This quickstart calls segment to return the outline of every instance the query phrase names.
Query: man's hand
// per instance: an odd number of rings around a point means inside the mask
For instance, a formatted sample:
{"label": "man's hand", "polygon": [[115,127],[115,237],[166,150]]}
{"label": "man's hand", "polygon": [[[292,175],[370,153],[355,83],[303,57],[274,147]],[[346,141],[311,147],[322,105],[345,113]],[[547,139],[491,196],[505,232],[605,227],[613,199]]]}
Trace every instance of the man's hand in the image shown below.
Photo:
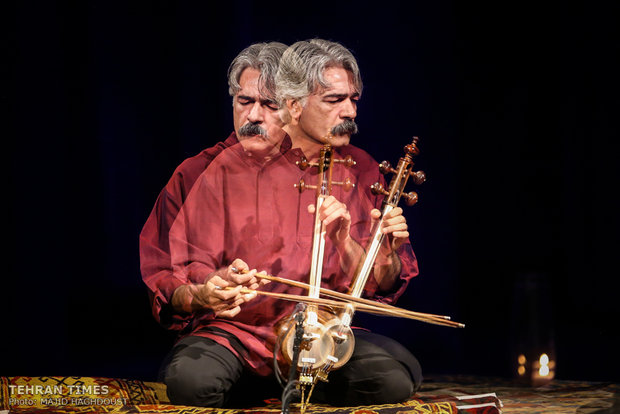
{"label": "man's hand", "polygon": [[[364,249],[350,236],[351,220],[351,216],[345,204],[340,202],[334,196],[329,196],[324,199],[318,212],[318,218],[324,223],[326,233],[333,243],[340,257],[340,265],[342,270],[347,274],[354,275],[364,259]],[[310,213],[314,213],[316,209],[315,205],[311,205],[307,207]]]}
{"label": "man's hand", "polygon": [[243,294],[239,293],[243,287],[241,284],[234,286],[219,276],[215,275],[203,285],[195,285],[193,292],[193,296],[192,307],[207,308],[212,310],[216,316],[233,318],[241,311],[240,305],[254,298],[257,293]]}
{"label": "man's hand", "polygon": [[[374,277],[378,284],[380,291],[390,291],[401,271],[401,263],[396,251],[409,237],[408,227],[404,216],[403,211],[400,207],[396,207],[384,215],[381,230],[386,236],[380,248],[374,264]],[[374,208],[371,212],[371,220],[375,223],[381,218],[381,212]]]}
{"label": "man's hand", "polygon": [[[382,227],[382,232],[387,236],[388,242],[382,246],[382,253],[387,256],[398,249],[409,237],[408,226],[405,218],[403,215],[403,210],[399,207],[395,207],[384,216]],[[377,209],[373,209],[371,212],[371,219],[375,222],[379,220],[381,216],[381,212]]]}
{"label": "man's hand", "polygon": [[254,290],[260,286],[270,282],[267,280],[256,277],[257,271],[256,269],[250,270],[247,264],[242,260],[237,258],[226,268],[219,272],[221,277],[229,283],[229,285],[234,287],[238,285]]}
{"label": "man's hand", "polygon": [[[338,201],[335,197],[330,195],[324,199],[318,212],[319,218],[325,226],[327,235],[329,236],[337,248],[342,248],[349,239],[349,235],[351,223],[351,216],[345,204]],[[309,205],[308,208],[309,213],[314,213],[316,209],[315,205]]]}
{"label": "man's hand", "polygon": [[181,286],[174,291],[172,303],[175,309],[187,312],[192,312],[202,309],[211,309],[217,317],[231,318],[237,315],[241,310],[241,305],[255,298],[257,294],[255,292],[242,294],[241,289],[246,288],[254,290],[270,281],[256,277],[256,269],[249,270],[247,265],[242,259],[235,259],[232,264],[213,273],[208,277],[204,284],[186,285]]}

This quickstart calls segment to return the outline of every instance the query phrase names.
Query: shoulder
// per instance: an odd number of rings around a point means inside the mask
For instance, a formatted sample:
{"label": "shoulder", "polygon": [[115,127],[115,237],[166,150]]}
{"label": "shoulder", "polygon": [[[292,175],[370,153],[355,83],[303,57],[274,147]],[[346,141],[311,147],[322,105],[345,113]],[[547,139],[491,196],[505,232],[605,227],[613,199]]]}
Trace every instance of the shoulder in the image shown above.
{"label": "shoulder", "polygon": [[234,132],[225,140],[219,142],[212,146],[202,150],[201,152],[184,160],[175,170],[174,176],[181,176],[186,178],[191,177],[195,178],[199,175],[226,149],[238,143],[235,133]]}
{"label": "shoulder", "polygon": [[339,154],[343,157],[350,155],[356,163],[353,168],[357,175],[367,177],[367,179],[376,181],[378,176],[380,175],[377,161],[368,153],[362,149],[352,145],[346,145],[338,149]]}
{"label": "shoulder", "polygon": [[344,154],[351,154],[351,155],[355,154],[368,158],[372,159],[372,157],[369,153],[362,149],[354,145],[350,144],[344,146],[338,147],[338,151]]}
{"label": "shoulder", "polygon": [[225,150],[238,142],[234,132],[225,140],[219,142],[212,146],[202,150],[201,152],[184,160],[175,170],[167,186],[168,192],[180,193],[183,199],[189,192],[198,178]]}
{"label": "shoulder", "polygon": [[354,159],[358,165],[361,164],[365,166],[371,166],[375,164],[379,165],[374,158],[368,153],[365,150],[350,144],[339,148],[339,152],[342,156],[351,155]]}
{"label": "shoulder", "polygon": [[236,136],[233,132],[225,141],[221,141],[211,147],[204,149],[199,153],[184,160],[175,170],[175,175],[199,175],[203,171],[226,149],[238,143]]}
{"label": "shoulder", "polygon": [[364,197],[371,203],[373,208],[379,208],[382,200],[382,196],[378,196],[372,193],[371,188],[377,182],[383,185],[386,183],[383,176],[380,172],[378,163],[369,153],[362,149],[352,145],[346,145],[338,149],[339,154],[343,157],[350,155],[356,163],[351,169],[353,177],[351,177],[354,181],[358,190],[357,194]]}

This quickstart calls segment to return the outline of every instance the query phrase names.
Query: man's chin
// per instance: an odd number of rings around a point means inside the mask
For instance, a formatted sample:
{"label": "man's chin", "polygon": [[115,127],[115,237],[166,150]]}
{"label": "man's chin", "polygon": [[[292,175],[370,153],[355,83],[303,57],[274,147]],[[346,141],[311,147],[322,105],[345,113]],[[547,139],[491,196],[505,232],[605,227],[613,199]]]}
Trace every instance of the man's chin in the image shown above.
{"label": "man's chin", "polygon": [[267,139],[265,136],[261,135],[243,135],[238,137],[239,141],[253,141],[251,140],[258,141],[267,141]]}
{"label": "man's chin", "polygon": [[337,147],[348,145],[350,142],[351,136],[349,135],[343,134],[341,135],[333,135],[332,137],[327,143]]}
{"label": "man's chin", "polygon": [[263,136],[257,135],[255,136],[247,137],[247,136],[240,139],[240,142],[245,151],[258,154],[265,154],[270,152],[274,150],[275,145]]}
{"label": "man's chin", "polygon": [[247,136],[247,135],[239,138],[240,143],[245,147],[252,147],[256,146],[258,147],[270,145],[270,141],[265,137],[261,135],[255,135]]}

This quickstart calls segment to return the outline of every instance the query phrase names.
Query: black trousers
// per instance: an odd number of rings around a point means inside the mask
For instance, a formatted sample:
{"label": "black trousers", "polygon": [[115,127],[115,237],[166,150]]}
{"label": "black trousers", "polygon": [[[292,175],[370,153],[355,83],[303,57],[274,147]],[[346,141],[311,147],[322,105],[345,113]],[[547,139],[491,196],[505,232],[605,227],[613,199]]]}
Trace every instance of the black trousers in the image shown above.
{"label": "black trousers", "polygon": [[[281,397],[282,389],[275,377],[259,377],[246,370],[242,362],[226,348],[209,339],[190,335],[177,343],[165,360],[160,371],[160,380],[166,383],[169,399],[175,404],[198,406],[243,408],[260,405],[263,399]],[[398,342],[378,334],[355,329],[355,350],[347,364],[329,374],[327,383],[318,381],[310,401],[335,406],[350,406],[394,403],[403,401],[411,397],[420,386],[422,381],[421,367],[416,358]]]}

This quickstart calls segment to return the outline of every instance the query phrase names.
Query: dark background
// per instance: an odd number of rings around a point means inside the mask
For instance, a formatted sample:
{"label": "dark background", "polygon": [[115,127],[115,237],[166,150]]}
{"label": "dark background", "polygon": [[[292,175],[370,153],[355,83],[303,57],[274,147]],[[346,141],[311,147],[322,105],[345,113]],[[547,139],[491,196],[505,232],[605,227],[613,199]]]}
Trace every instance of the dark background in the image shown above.
{"label": "dark background", "polygon": [[378,159],[396,163],[414,134],[419,136],[421,152],[416,165],[427,172],[428,180],[418,191],[421,203],[405,208],[421,270],[399,305],[412,310],[449,315],[468,326],[461,330],[357,313],[359,323],[399,339],[419,357],[426,374],[472,374],[510,377],[516,372],[515,351],[548,351],[557,362],[557,379],[619,380],[617,267],[618,235],[618,65],[618,3],[541,4],[492,2],[347,2],[309,3],[232,1],[218,2],[145,1],[22,1],[6,7],[8,81],[1,94],[8,116],[3,124],[5,217],[5,266],[3,281],[1,375],[91,375],[153,380],[160,360],[174,339],[154,322],[139,272],[138,235],[161,189],[181,160],[227,137],[232,129],[231,100],[227,93],[226,68],[237,53],[252,42],[276,40],[288,43],[317,36],[341,42],[355,53],[366,85],[358,110],[359,135],[353,141]]}

